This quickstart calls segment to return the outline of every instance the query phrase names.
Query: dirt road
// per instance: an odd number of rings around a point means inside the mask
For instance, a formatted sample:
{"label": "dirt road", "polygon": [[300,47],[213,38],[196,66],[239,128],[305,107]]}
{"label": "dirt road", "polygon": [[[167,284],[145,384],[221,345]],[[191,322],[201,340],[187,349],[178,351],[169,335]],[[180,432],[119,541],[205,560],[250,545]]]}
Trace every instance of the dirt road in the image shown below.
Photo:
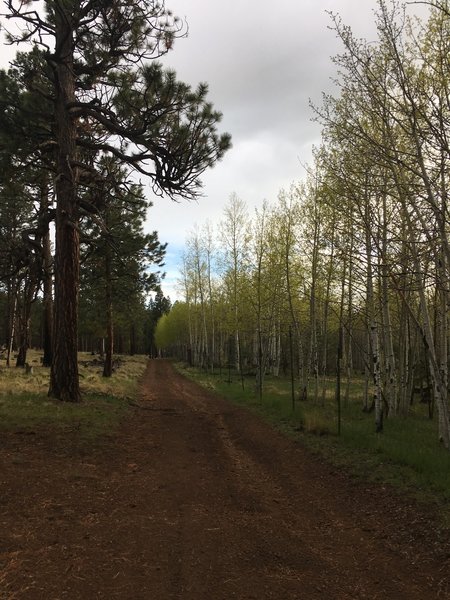
{"label": "dirt road", "polygon": [[175,373],[168,361],[150,361],[142,386],[140,405],[109,444],[98,446],[89,454],[53,447],[44,439],[26,439],[17,454],[11,441],[0,444],[0,599],[63,600],[144,600],[321,599],[422,600],[450,597],[447,542],[429,534],[427,517],[388,491],[354,481],[315,459],[298,444],[281,436],[249,413],[215,397]]}

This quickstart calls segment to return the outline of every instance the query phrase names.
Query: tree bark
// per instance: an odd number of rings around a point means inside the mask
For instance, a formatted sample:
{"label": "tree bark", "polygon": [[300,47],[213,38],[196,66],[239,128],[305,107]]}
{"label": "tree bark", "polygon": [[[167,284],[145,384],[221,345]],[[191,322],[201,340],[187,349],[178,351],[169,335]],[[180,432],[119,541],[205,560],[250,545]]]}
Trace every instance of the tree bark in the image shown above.
{"label": "tree bark", "polygon": [[[333,213],[331,250],[327,272],[326,283],[326,287],[323,311],[323,324],[322,347],[322,395],[321,400],[323,406],[325,404],[327,387],[326,383],[328,356],[328,327],[331,287],[334,268],[335,236],[335,231],[334,222],[335,218]],[[342,286],[344,286],[346,275],[346,258],[345,256],[342,279]],[[341,326],[342,324],[342,314],[341,316]]]}
{"label": "tree bark", "polygon": [[73,63],[74,48],[72,18],[69,7],[67,11],[62,4],[58,2],[55,13],[56,42],[54,72],[56,80],[55,89],[56,93],[55,106],[56,134],[58,146],[57,167],[57,175],[55,179],[56,199],[55,246],[55,291],[53,357],[49,395],[64,401],[79,402],[81,398],[79,383],[77,355],[77,346],[79,271],[79,220],[77,200],[77,170],[75,166],[76,152],[76,120],[70,113],[69,104],[75,102],[75,87]]}
{"label": "tree bark", "polygon": [[111,377],[113,370],[113,314],[112,297],[111,264],[111,249],[108,242],[107,244],[105,252],[105,293],[106,315],[106,338],[104,362],[103,377]]}
{"label": "tree bark", "polygon": [[30,270],[24,282],[22,297],[18,313],[18,321],[19,327],[18,338],[19,340],[16,367],[25,367],[27,354],[30,345],[31,329],[31,308],[33,300],[35,296],[38,285],[38,280],[37,273],[38,265],[35,263],[30,266]]}
{"label": "tree bark", "polygon": [[[310,343],[307,376],[306,386],[307,388],[309,378],[311,371],[314,378],[314,399],[316,403],[318,402],[319,382],[318,350],[317,337],[317,306],[316,287],[318,271],[319,251],[319,239],[320,231],[319,218],[317,212],[317,207],[315,204],[314,211],[314,231],[312,255],[311,274],[310,307]],[[318,201],[315,198],[315,203]]]}
{"label": "tree bark", "polygon": [[43,330],[43,348],[44,352],[43,359],[43,366],[50,367],[53,359],[52,346],[53,318],[53,287],[51,269],[51,246],[48,226],[43,238],[43,301],[44,307]]}
{"label": "tree bark", "polygon": [[[52,363],[52,343],[53,321],[53,293],[52,270],[52,262],[50,234],[48,221],[46,221],[42,233],[42,258],[43,300],[43,361],[42,363],[44,367],[50,367]],[[41,189],[40,211],[44,216],[48,212],[49,206],[49,191],[47,181],[43,181]]]}
{"label": "tree bark", "polygon": [[[367,227],[366,232],[367,275],[367,308],[371,355],[372,363],[372,374],[374,386],[374,394],[373,398],[375,411],[375,426],[377,434],[383,432],[383,416],[382,393],[380,365],[380,352],[379,345],[378,324],[375,310],[372,257],[371,232]],[[370,224],[369,215],[369,207],[366,205],[366,223]]]}
{"label": "tree bark", "polygon": [[7,339],[7,343],[6,366],[9,367],[11,363],[11,357],[13,350],[17,316],[17,296],[18,292],[16,279],[14,277],[11,282],[8,283],[8,291],[7,295],[8,301],[8,317],[7,321],[8,325]]}

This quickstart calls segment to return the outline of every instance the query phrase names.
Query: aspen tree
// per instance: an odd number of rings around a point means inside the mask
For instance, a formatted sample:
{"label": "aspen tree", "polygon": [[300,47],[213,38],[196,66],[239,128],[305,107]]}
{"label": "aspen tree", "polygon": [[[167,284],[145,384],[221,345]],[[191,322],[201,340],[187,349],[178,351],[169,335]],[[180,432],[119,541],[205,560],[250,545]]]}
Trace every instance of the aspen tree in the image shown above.
{"label": "aspen tree", "polygon": [[304,367],[303,348],[301,332],[300,315],[298,309],[298,300],[300,296],[302,272],[298,255],[300,251],[299,230],[301,217],[300,204],[302,193],[300,186],[292,184],[288,191],[281,190],[278,196],[278,212],[281,232],[283,265],[289,316],[294,331],[297,348],[296,375],[303,383],[304,379]]}
{"label": "aspen tree", "polygon": [[228,203],[224,210],[224,216],[219,226],[219,231],[223,246],[222,268],[227,274],[229,281],[229,293],[231,301],[235,348],[235,369],[242,374],[241,340],[242,316],[242,299],[244,273],[248,270],[248,256],[250,236],[246,203],[235,194],[232,194]]}

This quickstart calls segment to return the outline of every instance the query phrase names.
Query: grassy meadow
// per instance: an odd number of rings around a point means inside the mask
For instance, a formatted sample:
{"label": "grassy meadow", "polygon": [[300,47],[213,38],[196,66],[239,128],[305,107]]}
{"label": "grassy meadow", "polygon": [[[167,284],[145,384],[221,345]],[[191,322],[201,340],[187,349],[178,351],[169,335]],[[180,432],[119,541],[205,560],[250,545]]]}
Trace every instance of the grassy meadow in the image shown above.
{"label": "grassy meadow", "polygon": [[241,379],[235,374],[229,383],[228,373],[212,374],[177,363],[178,370],[202,385],[255,412],[288,435],[293,437],[337,466],[347,470],[354,476],[391,484],[402,493],[408,493],[416,499],[433,505],[441,515],[446,525],[450,526],[450,474],[450,453],[438,441],[436,415],[433,421],[428,418],[428,407],[417,401],[412,405],[408,417],[393,417],[385,419],[383,433],[375,433],[374,414],[362,412],[364,384],[362,380],[354,379],[351,384],[348,402],[342,401],[341,410],[341,432],[338,436],[337,408],[335,398],[335,381],[331,378],[327,380],[326,398],[323,404],[320,392],[318,404],[314,402],[313,390],[308,390],[308,401],[295,401],[295,409],[292,408],[291,381],[285,378],[266,377],[262,401],[256,396],[254,378],[245,378],[243,390]]}
{"label": "grassy meadow", "polygon": [[93,362],[91,354],[79,353],[80,384],[82,393],[82,402],[78,404],[64,403],[52,399],[47,396],[50,370],[40,365],[41,352],[29,351],[28,363],[33,366],[33,373],[27,373],[25,369],[13,367],[6,368],[4,360],[0,362],[0,436],[2,431],[36,432],[40,430],[51,430],[60,434],[75,432],[80,440],[90,441],[109,432],[117,425],[129,406],[130,402],[135,400],[138,392],[139,379],[145,368],[147,360],[145,356],[121,357],[121,364],[111,378],[102,378],[102,366],[89,364]]}

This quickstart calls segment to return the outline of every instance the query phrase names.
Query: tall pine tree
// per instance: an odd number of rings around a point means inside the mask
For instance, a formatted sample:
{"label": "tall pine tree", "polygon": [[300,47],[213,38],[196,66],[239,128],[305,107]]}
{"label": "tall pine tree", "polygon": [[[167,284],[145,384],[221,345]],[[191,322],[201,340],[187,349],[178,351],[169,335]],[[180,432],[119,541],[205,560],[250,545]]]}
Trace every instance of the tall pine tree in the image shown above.
{"label": "tall pine tree", "polygon": [[161,2],[134,0],[124,3],[117,0],[45,0],[43,12],[30,9],[29,3],[7,0],[7,17],[23,25],[20,35],[10,35],[10,41],[34,43],[44,49],[53,105],[52,128],[56,145],[55,297],[53,359],[49,394],[62,400],[76,402],[80,400],[77,358],[77,335],[80,246],[80,189],[97,179],[97,159],[103,154],[114,156],[150,178],[156,191],[170,196],[193,197],[199,193],[201,173],[219,160],[230,145],[229,136],[216,134],[216,126],[221,117],[206,100],[207,87],[201,84],[196,91],[177,81],[173,72],[164,71],[158,63],[147,61],[160,57],[172,47],[175,38],[182,34],[182,25]]}

